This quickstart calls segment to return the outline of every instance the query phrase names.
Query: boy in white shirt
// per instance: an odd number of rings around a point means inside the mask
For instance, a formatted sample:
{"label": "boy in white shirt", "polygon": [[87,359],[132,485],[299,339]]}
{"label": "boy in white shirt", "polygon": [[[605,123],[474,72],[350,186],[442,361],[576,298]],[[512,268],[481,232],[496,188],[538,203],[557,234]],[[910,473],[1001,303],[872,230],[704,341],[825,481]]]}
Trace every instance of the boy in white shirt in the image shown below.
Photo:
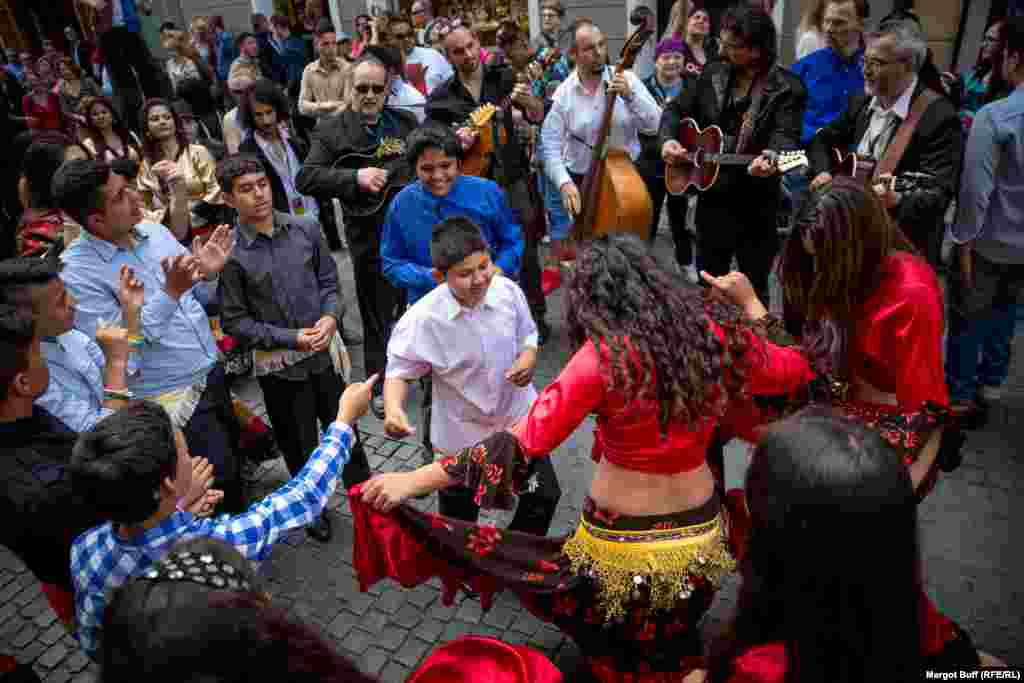
{"label": "boy in white shirt", "polygon": [[[537,329],[521,288],[509,278],[499,276],[479,227],[470,219],[459,216],[446,219],[433,227],[430,251],[434,277],[440,285],[415,303],[398,322],[390,337],[384,394],[387,432],[398,439],[414,432],[402,405],[408,392],[408,383],[430,374],[434,386],[430,431],[435,450],[452,454],[518,422],[528,411],[537,395],[531,383],[537,355]],[[533,460],[536,483],[522,496],[510,529],[545,536],[561,494],[555,473],[548,457]],[[480,513],[471,491],[457,487],[440,492],[440,514],[474,523]]]}

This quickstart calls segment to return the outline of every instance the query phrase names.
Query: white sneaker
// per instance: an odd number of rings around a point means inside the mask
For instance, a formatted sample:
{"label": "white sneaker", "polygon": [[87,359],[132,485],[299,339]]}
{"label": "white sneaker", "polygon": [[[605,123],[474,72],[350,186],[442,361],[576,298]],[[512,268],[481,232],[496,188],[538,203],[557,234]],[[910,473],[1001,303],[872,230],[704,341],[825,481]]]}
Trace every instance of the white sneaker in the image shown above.
{"label": "white sneaker", "polygon": [[979,392],[982,399],[987,403],[991,403],[1000,401],[1002,397],[1002,386],[994,386],[982,385]]}

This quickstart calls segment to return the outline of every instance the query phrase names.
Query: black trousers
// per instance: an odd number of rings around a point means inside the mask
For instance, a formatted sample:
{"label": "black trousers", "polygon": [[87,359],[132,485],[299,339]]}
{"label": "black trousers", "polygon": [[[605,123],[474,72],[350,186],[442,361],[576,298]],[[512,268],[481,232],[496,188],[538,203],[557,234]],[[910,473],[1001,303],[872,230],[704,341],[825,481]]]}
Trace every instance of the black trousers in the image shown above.
{"label": "black trousers", "polygon": [[[323,371],[311,374],[305,381],[293,381],[271,376],[259,377],[259,383],[264,395],[265,404],[279,445],[284,455],[287,467],[293,476],[299,472],[319,445],[320,435],[318,420],[325,428],[336,420],[341,395],[346,385],[331,365]],[[342,472],[342,480],[346,489],[367,480],[371,474],[358,432],[353,426],[356,436],[349,460]]]}
{"label": "black trousers", "polygon": [[[547,534],[561,496],[561,492],[557,477],[549,457],[534,459],[531,463],[531,478],[535,476],[537,485],[533,491],[520,494],[515,515],[508,529],[542,536]],[[442,515],[475,523],[481,510],[473,501],[474,492],[464,487],[452,487],[439,491],[439,510]],[[425,451],[424,461],[433,462],[433,450],[430,434],[430,426],[432,407],[432,382],[429,375],[421,380],[421,386],[424,390],[423,408],[422,440]]]}
{"label": "black trousers", "polygon": [[544,320],[547,311],[546,300],[541,287],[541,267],[539,253],[540,238],[545,232],[545,213],[542,201],[537,190],[536,177],[532,174],[511,185],[506,191],[511,207],[517,214],[523,231],[524,249],[518,282],[522,288],[532,315],[537,322]]}
{"label": "black trousers", "polygon": [[675,249],[675,255],[676,261],[680,267],[685,267],[691,263],[693,256],[691,235],[686,231],[686,219],[687,199],[685,195],[668,195],[663,176],[642,176],[651,199],[653,208],[652,219],[649,234],[649,242],[653,243],[657,235],[663,204],[667,205],[670,227]]}
{"label": "black trousers", "polygon": [[387,356],[386,351],[390,333],[404,306],[404,292],[392,284],[383,276],[378,239],[368,241],[363,226],[349,225],[347,220],[346,233],[353,264],[357,303],[363,327],[363,348],[365,372],[367,377],[375,373],[381,373],[377,386],[383,387]]}
{"label": "black trousers", "polygon": [[224,500],[222,504],[228,512],[237,513],[244,510],[245,504],[238,450],[239,428],[235,415],[223,365],[218,363],[208,374],[205,389],[191,417],[184,427],[183,431],[190,453],[195,457],[199,456],[206,457],[215,469],[216,487],[224,491]]}
{"label": "black trousers", "polygon": [[332,251],[336,251],[342,248],[339,231],[333,206],[331,199],[318,197],[316,200],[318,205],[319,219],[326,239],[329,247]]}
{"label": "black trousers", "polygon": [[776,222],[777,196],[772,193],[748,198],[739,197],[731,204],[724,203],[721,197],[702,196],[697,206],[696,216],[697,238],[697,262],[699,270],[705,270],[716,277],[729,273],[733,255],[737,259],[740,270],[747,276],[765,305],[769,306],[769,276],[779,244]]}

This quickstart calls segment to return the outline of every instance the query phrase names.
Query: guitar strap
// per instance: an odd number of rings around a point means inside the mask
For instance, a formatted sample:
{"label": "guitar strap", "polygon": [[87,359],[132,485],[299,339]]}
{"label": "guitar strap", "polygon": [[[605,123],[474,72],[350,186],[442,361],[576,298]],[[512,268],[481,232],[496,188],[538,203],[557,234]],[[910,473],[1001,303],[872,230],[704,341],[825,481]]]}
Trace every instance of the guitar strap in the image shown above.
{"label": "guitar strap", "polygon": [[761,106],[766,83],[774,69],[774,67],[757,77],[752,85],[750,94],[751,98],[751,103],[743,119],[736,147],[736,154],[744,154],[752,137],[754,129],[754,123],[759,113]]}
{"label": "guitar strap", "polygon": [[920,93],[912,105],[907,117],[901,124],[894,135],[881,160],[876,167],[873,175],[874,179],[882,175],[890,175],[894,174],[909,144],[911,138],[924,113],[932,103],[939,99],[939,95],[926,87]]}

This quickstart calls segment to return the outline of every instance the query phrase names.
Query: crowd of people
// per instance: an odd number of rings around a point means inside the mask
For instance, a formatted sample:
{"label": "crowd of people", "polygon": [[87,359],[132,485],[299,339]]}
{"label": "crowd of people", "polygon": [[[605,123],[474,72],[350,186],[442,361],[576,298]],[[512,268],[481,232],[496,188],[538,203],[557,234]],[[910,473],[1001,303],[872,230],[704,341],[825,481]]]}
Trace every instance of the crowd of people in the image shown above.
{"label": "crowd of people", "polygon": [[[873,25],[865,0],[819,0],[803,19],[796,63],[780,65],[776,26],[760,3],[739,3],[716,21],[700,3],[677,0],[665,35],[647,40],[626,69],[614,65],[602,27],[583,17],[567,25],[561,0],[542,0],[542,30],[532,42],[518,23],[504,20],[486,48],[470,17],[431,17],[429,1],[415,0],[410,14],[359,15],[350,37],[323,17],[253,16],[253,31],[232,35],[217,16],[161,24],[162,65],[122,14],[88,46],[68,27],[64,52],[45,40],[42,57],[9,51],[0,75],[3,132],[14,142],[0,192],[0,356],[1,507],[9,511],[0,539],[37,577],[53,610],[110,682],[175,671],[185,680],[371,681],[316,631],[277,608],[254,569],[293,528],[325,544],[334,534],[327,502],[341,481],[354,517],[356,575],[364,590],[386,577],[408,588],[439,576],[447,604],[460,589],[485,607],[503,589],[578,644],[588,676],[601,683],[919,681],[922,672],[997,665],[925,593],[915,508],[959,463],[966,432],[981,426],[1007,379],[1024,263],[1024,17],[1005,18],[989,26],[974,68],[959,75],[938,72],[916,14],[896,11]],[[438,649],[409,680],[559,680],[562,675],[536,651],[471,636]],[[587,235],[588,203],[614,201],[594,190],[609,130],[653,210],[645,223]],[[565,538],[547,536],[562,493],[551,459],[588,416],[595,416],[592,479],[578,526]],[[356,424],[370,410],[391,437],[422,440],[425,463],[411,472],[373,473]],[[570,359],[550,385],[533,388],[538,354],[552,338],[546,300],[561,288]],[[742,578],[737,611],[723,638],[704,643],[698,625],[728,574]],[[251,463],[281,455],[292,479],[261,500],[248,500],[244,474]],[[755,444],[743,490],[725,490],[723,445],[735,437]],[[362,332],[351,326],[335,253],[346,248]],[[675,247],[668,264],[651,252],[664,210]],[[237,391],[246,381],[259,386],[267,419],[254,418]],[[478,522],[487,508],[516,510],[506,530]],[[437,492],[440,514],[424,514],[405,501]],[[672,175],[700,175],[701,192],[676,192]],[[366,380],[352,382],[350,350],[361,346]],[[405,409],[417,384],[424,421],[414,426]],[[714,126],[724,149],[703,148],[695,132]],[[629,18],[641,31],[653,29],[653,13],[640,7]]]}

